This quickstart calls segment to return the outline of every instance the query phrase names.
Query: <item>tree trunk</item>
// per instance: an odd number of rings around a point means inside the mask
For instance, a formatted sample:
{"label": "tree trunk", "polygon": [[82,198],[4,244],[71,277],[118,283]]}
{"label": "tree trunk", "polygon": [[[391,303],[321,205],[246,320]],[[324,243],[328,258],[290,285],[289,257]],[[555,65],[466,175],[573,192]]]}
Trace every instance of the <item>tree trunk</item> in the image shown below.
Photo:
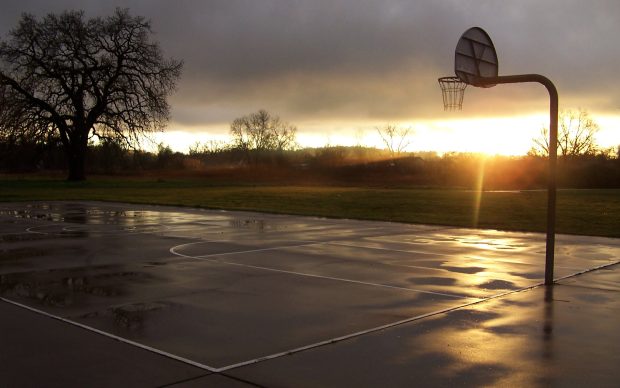
{"label": "tree trunk", "polygon": [[70,144],[67,151],[67,156],[68,168],[69,172],[67,180],[70,181],[82,181],[86,180],[85,169],[85,165],[87,148],[87,144]]}

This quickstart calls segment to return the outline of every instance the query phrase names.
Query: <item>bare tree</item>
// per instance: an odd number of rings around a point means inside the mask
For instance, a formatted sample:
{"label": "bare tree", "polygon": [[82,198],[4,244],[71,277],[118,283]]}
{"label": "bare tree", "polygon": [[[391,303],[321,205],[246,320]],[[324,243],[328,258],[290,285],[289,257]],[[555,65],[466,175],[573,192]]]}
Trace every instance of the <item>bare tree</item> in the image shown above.
{"label": "bare tree", "polygon": [[[592,119],[587,111],[583,109],[579,109],[579,111],[569,110],[564,110],[559,113],[558,144],[558,154],[564,157],[570,156],[587,155],[595,154],[598,149],[595,136],[599,129],[598,124]],[[543,127],[539,136],[533,139],[534,144],[529,153],[533,155],[548,156],[549,152],[549,128]]]}
{"label": "bare tree", "polygon": [[409,137],[412,133],[411,128],[407,128],[397,127],[396,125],[388,124],[382,127],[375,127],[386,147],[389,151],[392,157],[396,156],[403,152],[406,148],[410,144]]}
{"label": "bare tree", "polygon": [[84,168],[89,139],[96,137],[100,139],[115,139],[131,145],[150,132],[162,129],[169,116],[169,107],[166,97],[174,88],[182,67],[182,62],[164,58],[158,44],[150,40],[151,30],[150,23],[143,18],[131,16],[127,10],[117,9],[112,16],[86,20],[82,11],[67,11],[58,15],[50,14],[39,20],[25,13],[14,30],[10,31],[8,40],[0,42],[0,130],[31,138],[56,138],[61,142],[68,162],[70,180],[85,180]]}
{"label": "bare tree", "polygon": [[231,123],[230,132],[236,147],[248,152],[253,151],[281,151],[294,148],[296,145],[296,127],[283,121],[277,116],[273,116],[265,110],[258,110],[260,111],[236,119]]}

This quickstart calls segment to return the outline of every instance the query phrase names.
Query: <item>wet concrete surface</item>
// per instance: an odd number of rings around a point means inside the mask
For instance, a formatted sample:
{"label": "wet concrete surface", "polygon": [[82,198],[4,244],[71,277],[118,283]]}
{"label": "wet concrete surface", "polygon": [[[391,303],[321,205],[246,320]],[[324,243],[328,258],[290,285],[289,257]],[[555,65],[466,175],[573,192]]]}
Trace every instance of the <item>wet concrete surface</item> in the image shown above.
{"label": "wet concrete surface", "polygon": [[[84,202],[0,204],[0,296],[85,326],[182,357],[227,374],[176,380],[183,386],[241,386],[254,383],[267,386],[409,386],[424,376],[436,385],[457,381],[458,385],[541,384],[569,381],[555,376],[572,362],[566,355],[585,345],[570,336],[598,320],[604,333],[618,324],[618,266],[566,279],[554,288],[554,297],[545,303],[544,287],[513,293],[540,283],[543,277],[544,235],[440,227],[164,207]],[[620,239],[557,236],[556,277],[561,277],[620,261]],[[563,347],[563,355],[542,359],[538,365],[527,360],[544,352],[546,338],[535,334],[551,305],[557,342]],[[589,338],[592,361],[611,351],[610,343],[620,344],[612,333],[609,341]],[[516,355],[512,361],[498,357],[508,354]],[[602,362],[599,370],[606,370],[608,363]],[[509,292],[501,298],[484,300]],[[594,381],[609,383],[601,377]]]}
{"label": "wet concrete surface", "polygon": [[182,382],[168,386],[171,388],[250,388],[259,386],[250,382],[246,382],[239,379],[220,374],[212,374]]}
{"label": "wet concrete surface", "polygon": [[620,292],[608,290],[607,283],[620,286],[620,265],[580,276],[580,282],[587,283],[588,287],[579,286],[567,280],[549,290],[543,287],[521,292],[352,339],[304,352],[229,371],[232,375],[271,387],[332,387],[353,386],[357,387],[464,386],[501,386],[530,387],[536,386],[617,387],[620,381]]}
{"label": "wet concrete surface", "polygon": [[153,387],[201,377],[211,373],[209,372],[100,335],[32,312],[0,300],[0,387]]}
{"label": "wet concrete surface", "polygon": [[447,296],[318,278],[312,278],[271,271],[260,271],[245,267],[230,266],[209,262],[177,262],[145,268],[112,266],[3,275],[0,279],[0,290],[5,297],[123,337],[172,352],[212,366],[219,367],[278,352],[402,319],[453,306],[459,299]]}

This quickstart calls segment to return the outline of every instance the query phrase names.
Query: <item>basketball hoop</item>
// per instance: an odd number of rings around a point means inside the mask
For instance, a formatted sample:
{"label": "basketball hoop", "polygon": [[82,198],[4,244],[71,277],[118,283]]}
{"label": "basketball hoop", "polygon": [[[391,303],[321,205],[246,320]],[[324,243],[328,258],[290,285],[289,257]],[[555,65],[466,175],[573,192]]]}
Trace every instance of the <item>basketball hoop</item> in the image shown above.
{"label": "basketball hoop", "polygon": [[464,92],[467,85],[485,88],[492,87],[498,84],[505,84],[535,82],[545,86],[549,94],[550,102],[549,143],[549,161],[547,199],[547,220],[545,274],[545,285],[549,286],[553,285],[556,212],[556,197],[558,110],[558,94],[555,85],[547,78],[538,74],[526,74],[502,76],[498,76],[498,59],[496,50],[490,37],[484,30],[478,27],[472,27],[463,33],[458,42],[455,51],[455,77],[443,77],[438,79],[443,95],[444,110],[461,110]]}
{"label": "basketball hoop", "polygon": [[461,110],[463,101],[464,94],[467,84],[457,77],[440,77],[438,81],[442,91],[443,101],[445,111],[450,111]]}

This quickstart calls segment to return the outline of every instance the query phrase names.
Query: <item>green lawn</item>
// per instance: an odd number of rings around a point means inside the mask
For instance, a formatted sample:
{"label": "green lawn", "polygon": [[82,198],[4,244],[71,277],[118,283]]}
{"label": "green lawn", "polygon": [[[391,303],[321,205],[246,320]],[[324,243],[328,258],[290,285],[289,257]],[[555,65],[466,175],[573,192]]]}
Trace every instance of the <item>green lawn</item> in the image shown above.
{"label": "green lawn", "polygon": [[[388,188],[382,189],[347,187],[215,185],[197,179],[189,180],[168,180],[117,178],[94,178],[86,182],[72,183],[60,180],[38,179],[17,179],[4,177],[0,182],[0,201],[69,200],[93,200],[170,205],[237,210],[251,210],[278,213],[325,216],[330,217],[394,221],[410,223],[432,224],[525,231],[545,231],[546,191],[506,192],[484,192],[481,197],[478,223],[474,226],[477,193],[463,190],[433,189],[402,189]],[[560,190],[558,194],[557,219],[557,232],[562,233],[620,237],[620,190]]]}

